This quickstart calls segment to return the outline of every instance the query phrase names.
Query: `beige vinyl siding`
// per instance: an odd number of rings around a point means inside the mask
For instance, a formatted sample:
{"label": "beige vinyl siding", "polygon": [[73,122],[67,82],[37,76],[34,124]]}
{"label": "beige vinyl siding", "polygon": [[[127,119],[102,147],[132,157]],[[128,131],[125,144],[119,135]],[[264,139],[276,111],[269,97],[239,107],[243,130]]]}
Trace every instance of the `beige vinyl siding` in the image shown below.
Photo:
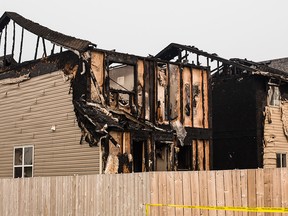
{"label": "beige vinyl siding", "polygon": [[[284,153],[288,154],[288,143],[287,138],[284,133],[283,126],[281,108],[276,106],[271,106],[267,108],[266,109],[266,117],[264,127],[264,136],[265,140],[264,145],[264,168],[275,168],[276,166],[276,153]],[[282,105],[286,109],[288,109],[288,103],[283,103]],[[271,123],[268,122],[269,114],[268,115],[269,111],[271,115]]]}
{"label": "beige vinyl siding", "polygon": [[[87,143],[79,144],[81,133],[77,123],[72,102],[72,94],[69,94],[70,82],[64,80],[62,71],[57,71],[52,73],[36,77],[24,82],[18,84],[4,85],[0,85],[0,143],[1,147],[0,152],[0,177],[13,177],[13,148],[16,146],[34,145],[34,176],[49,176],[62,175],[85,174],[95,174],[99,173],[99,147],[90,148]],[[56,131],[52,132],[51,128],[54,124],[56,127]]]}

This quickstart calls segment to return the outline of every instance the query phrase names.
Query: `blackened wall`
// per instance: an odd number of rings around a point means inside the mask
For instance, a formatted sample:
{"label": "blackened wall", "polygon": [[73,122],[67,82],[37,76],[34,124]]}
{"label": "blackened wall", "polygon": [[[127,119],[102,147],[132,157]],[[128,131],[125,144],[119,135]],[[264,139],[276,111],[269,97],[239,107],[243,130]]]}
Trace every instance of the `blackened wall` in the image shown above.
{"label": "blackened wall", "polygon": [[261,152],[259,139],[262,143],[262,131],[260,122],[262,117],[262,105],[259,105],[263,98],[265,91],[265,87],[262,80],[255,76],[244,76],[240,77],[229,77],[228,79],[218,78],[214,78],[212,88],[213,124],[213,155],[214,169],[241,169],[261,167]]}

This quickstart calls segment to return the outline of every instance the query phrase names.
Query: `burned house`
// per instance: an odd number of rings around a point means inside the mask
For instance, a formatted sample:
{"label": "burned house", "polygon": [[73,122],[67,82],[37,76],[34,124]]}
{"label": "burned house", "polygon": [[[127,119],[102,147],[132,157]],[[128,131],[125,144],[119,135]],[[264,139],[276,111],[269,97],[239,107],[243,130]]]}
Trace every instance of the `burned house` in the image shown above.
{"label": "burned house", "polygon": [[[0,103],[0,122],[1,128],[0,135],[1,155],[0,177],[22,177],[103,173],[140,172],[158,170],[209,170],[211,166],[211,115],[209,95],[210,65],[204,66],[188,60],[189,52],[181,56],[178,48],[175,56],[175,49],[170,45],[154,57],[143,57],[100,49],[93,43],[56,32],[27,19],[14,12],[5,12],[0,19]],[[26,37],[34,37],[35,44],[26,43]],[[31,54],[30,57],[24,53],[28,50]]]}
{"label": "burned house", "polygon": [[213,74],[212,82],[213,108],[213,143],[214,169],[254,168],[261,167],[267,168],[280,167],[286,167],[287,155],[288,148],[287,143],[287,113],[288,105],[287,100],[288,80],[287,65],[285,59],[280,59],[258,63],[241,59],[231,59],[231,62],[240,64],[249,68],[237,69],[221,70]]}

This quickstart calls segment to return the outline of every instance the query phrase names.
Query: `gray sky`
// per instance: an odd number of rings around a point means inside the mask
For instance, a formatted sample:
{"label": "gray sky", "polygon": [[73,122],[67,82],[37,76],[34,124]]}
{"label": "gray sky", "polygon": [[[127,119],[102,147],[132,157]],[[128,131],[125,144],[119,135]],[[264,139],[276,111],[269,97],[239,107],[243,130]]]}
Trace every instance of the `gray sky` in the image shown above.
{"label": "gray sky", "polygon": [[51,0],[47,1],[35,0],[1,0],[1,15],[6,11],[14,11],[53,30],[69,35],[90,41],[97,44],[100,49],[116,49],[116,51],[144,56],[157,53],[172,42],[195,46],[202,50],[212,53],[217,53],[220,57],[231,58],[237,57],[257,61],[284,57],[288,57],[287,43],[288,39],[288,27],[286,23],[288,19],[288,0],[271,1],[265,0],[168,0],[148,0],[144,1],[130,0],[84,0],[80,1],[70,0]]}

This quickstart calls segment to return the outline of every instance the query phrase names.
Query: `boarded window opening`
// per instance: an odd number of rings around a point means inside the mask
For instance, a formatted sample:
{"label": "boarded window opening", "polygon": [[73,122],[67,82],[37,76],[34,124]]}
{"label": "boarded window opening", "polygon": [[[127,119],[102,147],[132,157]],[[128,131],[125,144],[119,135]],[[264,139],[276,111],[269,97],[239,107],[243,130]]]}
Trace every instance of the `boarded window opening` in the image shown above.
{"label": "boarded window opening", "polygon": [[34,156],[33,147],[31,146],[27,147],[15,147],[14,150],[14,167],[13,174],[14,178],[33,177],[33,154]]}

